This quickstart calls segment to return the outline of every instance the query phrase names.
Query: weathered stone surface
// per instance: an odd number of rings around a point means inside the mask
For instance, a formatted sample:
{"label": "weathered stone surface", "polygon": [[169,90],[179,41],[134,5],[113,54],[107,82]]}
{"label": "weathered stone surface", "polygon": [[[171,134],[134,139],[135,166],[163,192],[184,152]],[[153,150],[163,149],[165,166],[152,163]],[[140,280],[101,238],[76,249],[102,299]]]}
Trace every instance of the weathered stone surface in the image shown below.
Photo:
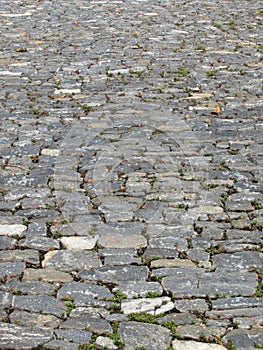
{"label": "weathered stone surface", "polygon": [[80,271],[79,276],[85,280],[90,281],[102,281],[107,283],[111,283],[118,284],[125,281],[141,281],[146,280],[148,272],[147,267],[141,266],[134,266],[126,265],[128,266],[107,267],[103,267],[95,269],[93,268],[88,270],[84,270]]}
{"label": "weathered stone surface", "polygon": [[262,315],[263,309],[262,307],[258,307],[254,308],[241,308],[237,309],[221,310],[215,310],[209,311],[207,312],[207,316],[212,319],[227,319],[237,317],[244,317],[242,316],[251,317],[258,316]]}
{"label": "weathered stone surface", "polygon": [[113,343],[115,342],[111,339],[106,337],[100,336],[96,338],[95,345],[98,349],[118,350],[117,349],[119,348]]}
{"label": "weathered stone surface", "polygon": [[164,277],[162,280],[162,285],[165,291],[171,293],[174,297],[179,298],[195,296],[202,296],[199,294],[201,294],[199,290],[198,285],[199,284],[197,276],[193,275],[188,275],[190,276],[185,275],[187,276],[174,276]]}
{"label": "weathered stone surface", "polygon": [[246,297],[235,297],[231,298],[226,298],[214,300],[212,302],[212,309],[215,310],[220,310],[237,309],[255,307],[263,307],[263,297],[252,297],[254,298]]}
{"label": "weathered stone surface", "polygon": [[163,350],[170,345],[171,338],[169,330],[161,326],[150,324],[140,323],[132,321],[122,323],[119,330],[121,337],[125,343],[124,350],[132,350],[137,347],[143,347],[147,350]]}
{"label": "weathered stone surface", "polygon": [[262,328],[256,328],[251,330],[247,330],[237,329],[232,331],[223,337],[223,341],[226,345],[230,340],[234,346],[239,350],[250,350],[255,349],[255,344],[259,345],[263,345],[263,333]]}
{"label": "weathered stone surface", "polygon": [[13,277],[20,277],[24,271],[26,266],[24,262],[2,262],[4,263],[0,263],[0,279],[4,280]]}
{"label": "weathered stone surface", "polygon": [[39,281],[31,281],[21,282],[17,280],[12,279],[10,282],[5,283],[5,285],[1,287],[4,290],[9,291],[13,293],[19,294],[40,295],[54,295],[55,293],[55,286],[49,283],[47,283]]}
{"label": "weathered stone surface", "polygon": [[210,326],[198,325],[179,325],[176,330],[178,334],[182,337],[190,339],[199,340],[203,339],[202,338],[202,337],[206,339],[208,341],[214,340],[217,338],[219,338],[225,334],[226,330],[225,328],[221,327]]}
{"label": "weathered stone surface", "polygon": [[6,323],[1,323],[0,326],[1,342],[1,346],[7,349],[25,350],[29,350],[33,348],[36,348],[42,345],[52,339],[52,331],[47,329],[32,328],[26,327],[22,327]]}
{"label": "weathered stone surface", "polygon": [[22,237],[24,236],[27,229],[27,226],[18,224],[9,225],[5,224],[1,224],[0,227],[0,236]]}
{"label": "weathered stone surface", "polygon": [[71,317],[64,322],[61,326],[61,328],[66,329],[83,329],[88,330],[96,334],[110,334],[112,333],[112,329],[109,323],[105,320],[101,318],[82,315],[84,316],[77,316]]}
{"label": "weathered stone surface", "polygon": [[12,261],[23,261],[27,263],[32,264],[38,265],[40,262],[39,256],[39,252],[37,250],[25,249],[27,250],[21,250],[3,251],[1,252],[0,259],[1,262],[7,261],[11,262]]}
{"label": "weathered stone surface", "polygon": [[202,313],[208,311],[208,306],[204,299],[194,299],[192,300],[176,300],[174,303],[176,309],[181,312],[192,312],[197,311]]}
{"label": "weathered stone surface", "polygon": [[263,263],[263,253],[262,253],[255,251],[246,251],[242,252],[238,252],[233,254],[219,254],[214,257],[214,265],[218,271],[220,269],[233,271],[234,270],[250,270],[254,268],[255,269],[262,267]]}
{"label": "weathered stone surface", "polygon": [[10,307],[12,302],[12,297],[13,297],[11,293],[0,291],[0,308],[2,309],[6,309]]}
{"label": "weathered stone surface", "polygon": [[25,281],[40,280],[44,282],[51,282],[49,283],[56,282],[69,282],[73,280],[73,279],[70,275],[70,274],[57,270],[53,269],[43,269],[37,270],[29,268],[24,271],[22,282],[23,281]]}
{"label": "weathered stone surface", "polygon": [[192,261],[184,259],[158,259],[151,262],[151,268],[159,268],[164,267],[162,268],[169,267],[195,267],[195,265]]}
{"label": "weathered stone surface", "polygon": [[100,300],[109,299],[113,296],[110,291],[106,288],[102,286],[98,286],[93,284],[85,283],[70,282],[66,283],[59,289],[57,297],[60,299],[62,299],[68,296],[72,297],[76,306],[91,306],[95,305]]}
{"label": "weathered stone surface", "polygon": [[258,282],[258,277],[256,273],[241,272],[240,271],[238,275],[233,272],[224,271],[217,272],[204,274],[201,278],[199,287],[201,294],[206,295],[206,294],[213,295],[224,295],[229,296],[248,295],[252,295],[255,293]]}
{"label": "weathered stone surface", "polygon": [[175,340],[172,342],[173,348],[175,350],[218,350],[225,350],[226,348],[224,346],[215,344],[208,343],[204,343],[193,341],[189,341]]}
{"label": "weathered stone surface", "polygon": [[68,350],[78,350],[80,344],[71,342],[60,340],[53,340],[43,345],[43,349],[50,350],[61,350],[59,349]]}
{"label": "weathered stone surface", "polygon": [[121,310],[122,310],[124,314],[128,314],[142,312],[147,312],[147,313],[156,315],[170,311],[174,309],[174,305],[170,298],[168,297],[157,297],[155,298],[139,298],[135,300],[131,299],[125,299],[121,301]]}
{"label": "weathered stone surface", "polygon": [[93,249],[99,237],[98,236],[92,237],[70,236],[66,237],[62,237],[60,240],[60,241],[64,248],[72,250],[78,250],[76,251],[85,250],[89,250]]}
{"label": "weathered stone surface", "polygon": [[98,241],[99,245],[105,248],[123,248],[121,249],[129,248],[133,248],[137,249],[146,247],[147,245],[147,241],[145,237],[141,235],[131,235],[133,234],[127,235],[113,235],[113,234],[110,236],[101,236]]}
{"label": "weathered stone surface", "polygon": [[54,328],[58,327],[61,321],[60,319],[52,315],[39,314],[30,312],[24,311],[15,310],[10,316],[10,319],[11,323],[21,326],[30,327],[45,327]]}
{"label": "weathered stone surface", "polygon": [[156,295],[160,295],[163,293],[163,289],[160,284],[161,283],[155,282],[137,281],[135,282],[128,282],[119,284],[117,288],[114,290],[118,290],[125,294],[128,298],[141,297],[145,297],[151,293],[155,293]]}
{"label": "weathered stone surface", "polygon": [[46,296],[21,296],[15,295],[12,302],[12,307],[13,307],[19,310],[31,311],[32,312],[37,312],[45,314],[50,314],[59,317],[61,317],[62,313],[64,313],[66,309],[66,306],[61,302],[55,298],[54,297]]}
{"label": "weathered stone surface", "polygon": [[84,344],[89,342],[90,339],[92,334],[91,332],[83,330],[69,329],[58,329],[54,332],[55,334],[57,339],[59,339],[71,342],[80,343]]}
{"label": "weathered stone surface", "polygon": [[52,251],[45,254],[45,258],[42,262],[42,267],[50,269],[56,269],[62,271],[68,272],[73,271],[78,271],[86,268],[97,267],[101,267],[101,262],[95,252],[87,251],[63,250],[58,251]]}

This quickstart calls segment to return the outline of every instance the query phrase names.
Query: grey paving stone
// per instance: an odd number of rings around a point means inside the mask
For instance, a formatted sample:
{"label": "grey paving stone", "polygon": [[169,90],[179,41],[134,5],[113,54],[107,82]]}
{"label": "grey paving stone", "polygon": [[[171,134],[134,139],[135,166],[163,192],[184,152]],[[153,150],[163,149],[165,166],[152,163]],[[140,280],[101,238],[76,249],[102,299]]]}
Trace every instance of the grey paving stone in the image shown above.
{"label": "grey paving stone", "polygon": [[15,249],[17,250],[7,251],[3,251],[1,252],[0,261],[2,262],[7,261],[11,262],[12,261],[16,261],[16,262],[20,261],[24,261],[26,263],[30,264],[39,265],[40,261],[39,256],[39,252],[36,250],[19,250]]}
{"label": "grey paving stone", "polygon": [[102,281],[105,283],[109,283],[118,284],[125,281],[141,281],[146,280],[148,272],[147,267],[141,266],[132,266],[128,265],[126,266],[106,267],[96,268],[98,269],[83,270],[79,272],[79,276],[86,281]]}
{"label": "grey paving stone", "polygon": [[55,334],[57,339],[66,341],[85,344],[86,343],[88,343],[92,335],[92,333],[88,331],[83,330],[69,329],[58,329],[54,332]]}
{"label": "grey paving stone", "polygon": [[45,259],[42,262],[42,267],[50,269],[55,269],[66,272],[83,270],[83,268],[100,267],[101,263],[95,252],[87,251],[62,250],[61,250],[59,251],[53,251],[49,252],[45,255]]}
{"label": "grey paving stone", "polygon": [[55,298],[54,297],[46,296],[37,296],[33,295],[29,296],[21,296],[15,295],[12,302],[12,307],[19,309],[17,310],[22,310],[41,313],[46,314],[50,314],[59,317],[65,312],[66,308],[65,304],[64,304]]}
{"label": "grey paving stone", "polygon": [[3,281],[12,277],[21,277],[26,267],[25,263],[23,262],[4,262],[0,263],[0,277],[2,280]]}
{"label": "grey paving stone", "polygon": [[255,344],[260,345],[263,343],[263,341],[262,336],[263,338],[262,330],[260,327],[259,329],[245,330],[238,329],[234,330],[223,337],[223,342],[227,344],[231,340],[233,344],[238,350],[243,350],[247,349],[250,350],[255,349]]}
{"label": "grey paving stone", "polygon": [[96,334],[110,334],[112,333],[112,329],[109,323],[105,320],[101,318],[82,315],[84,316],[77,316],[71,317],[64,322],[63,323],[60,328],[67,329],[83,329],[88,330]]}
{"label": "grey paving stone", "polygon": [[69,273],[66,273],[58,270],[45,268],[47,269],[39,269],[37,270],[30,268],[26,269],[25,269],[22,280],[23,282],[30,281],[41,281],[51,283],[56,282],[60,283],[63,282],[69,282],[73,280],[73,279]]}
{"label": "grey paving stone", "polygon": [[163,327],[158,325],[148,324],[131,321],[129,322],[125,322],[121,324],[120,329],[120,334],[125,344],[124,349],[129,350],[133,350],[136,346],[143,347],[146,349],[158,350],[167,348],[170,344],[171,338],[169,330]]}
{"label": "grey paving stone", "polygon": [[55,285],[52,284],[39,281],[30,281],[22,282],[13,279],[9,282],[5,283],[2,287],[3,290],[9,291],[15,294],[34,295],[51,295],[49,296],[55,295]]}
{"label": "grey paving stone", "polygon": [[111,299],[113,296],[111,292],[105,287],[88,283],[84,283],[70,282],[66,283],[59,289],[57,297],[60,299],[70,296],[74,299],[74,304],[77,306],[93,306],[97,304],[99,300]]}
{"label": "grey paving stone", "polygon": [[206,295],[213,295],[215,296],[219,295],[234,296],[243,295],[245,296],[254,295],[258,282],[258,277],[256,273],[241,272],[240,271],[238,275],[232,272],[227,272],[223,269],[222,272],[215,272],[204,274],[201,278],[199,288],[201,294]]}
{"label": "grey paving stone", "polygon": [[57,328],[61,322],[58,318],[52,315],[48,315],[40,314],[24,311],[15,310],[15,311],[11,313],[10,318],[11,323],[15,324],[16,325],[27,327],[40,327]]}
{"label": "grey paving stone", "polygon": [[197,311],[202,313],[208,311],[208,306],[204,299],[194,299],[192,300],[176,300],[174,304],[176,309],[181,312],[193,312]]}
{"label": "grey paving stone", "polygon": [[229,255],[231,254],[219,254],[214,257],[214,265],[218,272],[220,269],[233,271],[236,270],[240,271],[243,270],[247,270],[256,269],[261,267],[263,263],[263,254],[259,252],[255,251],[242,251],[244,252],[239,252]]}
{"label": "grey paving stone", "polygon": [[2,236],[0,238],[0,247],[1,251],[3,250],[14,249],[14,248],[17,243],[18,242],[14,239],[10,237]]}
{"label": "grey paving stone", "polygon": [[53,340],[44,344],[43,345],[43,349],[50,350],[58,350],[62,349],[69,350],[77,350],[79,347],[79,343],[75,343],[62,340]]}
{"label": "grey paving stone", "polygon": [[206,341],[210,340],[210,341],[214,340],[218,337],[220,337],[224,335],[226,331],[227,330],[223,327],[210,326],[198,325],[181,325],[177,327],[177,331],[180,336],[185,338],[187,339],[188,338],[196,340],[202,340],[202,337],[206,339]]}
{"label": "grey paving stone", "polygon": [[[116,290],[118,290],[125,294],[128,298],[141,297],[146,297],[146,296],[154,294],[159,296],[163,294],[163,289],[160,284],[161,283],[155,282],[137,281],[135,282],[127,282],[119,284]],[[114,288],[113,291],[115,290]]]}
{"label": "grey paving stone", "polygon": [[212,302],[212,308],[218,310],[238,309],[241,308],[258,307],[262,307],[263,305],[263,298],[261,297],[254,298],[248,297],[249,298],[243,297],[235,297],[233,298],[226,298],[214,300]]}
{"label": "grey paving stone", "polygon": [[2,291],[0,291],[0,305],[1,309],[6,309],[10,307],[12,302],[12,297],[13,297],[11,293],[6,292]]}
{"label": "grey paving stone", "polygon": [[7,349],[27,350],[41,346],[52,339],[52,331],[48,329],[41,329],[26,327],[22,327],[6,323],[1,323],[0,331],[1,333],[1,345]]}

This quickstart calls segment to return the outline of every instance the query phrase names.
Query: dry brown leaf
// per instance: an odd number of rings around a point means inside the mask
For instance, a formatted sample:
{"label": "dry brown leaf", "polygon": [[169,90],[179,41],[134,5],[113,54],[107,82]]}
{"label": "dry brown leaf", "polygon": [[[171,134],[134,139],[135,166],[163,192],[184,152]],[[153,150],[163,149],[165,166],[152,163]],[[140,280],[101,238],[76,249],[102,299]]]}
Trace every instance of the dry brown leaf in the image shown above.
{"label": "dry brown leaf", "polygon": [[25,48],[19,47],[21,48],[16,48],[15,51],[17,52],[21,52],[19,53],[23,52],[27,52],[27,48]]}
{"label": "dry brown leaf", "polygon": [[213,111],[213,113],[219,115],[221,112],[221,110],[219,106],[216,106]]}

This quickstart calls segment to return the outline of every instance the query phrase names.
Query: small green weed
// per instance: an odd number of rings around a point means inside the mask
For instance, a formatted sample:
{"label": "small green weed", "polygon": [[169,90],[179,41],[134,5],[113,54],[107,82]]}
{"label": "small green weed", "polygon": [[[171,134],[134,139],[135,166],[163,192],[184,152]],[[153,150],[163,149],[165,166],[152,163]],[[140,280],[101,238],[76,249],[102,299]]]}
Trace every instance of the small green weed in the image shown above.
{"label": "small green weed", "polygon": [[115,345],[119,347],[119,349],[121,349],[123,348],[125,344],[124,343],[121,339],[119,332],[119,322],[113,322],[112,326],[113,332],[113,333],[109,335],[109,339],[110,337],[114,342]]}
{"label": "small green weed", "polygon": [[154,316],[145,312],[140,312],[138,313],[133,313],[128,316],[128,318],[130,321],[134,321],[148,323],[156,323],[156,320]]}
{"label": "small green weed", "polygon": [[165,323],[164,324],[165,327],[170,330],[172,336],[175,337],[176,337],[177,332],[176,334],[177,324],[172,320],[170,321],[168,321]]}
{"label": "small green weed", "polygon": [[146,297],[149,298],[153,298],[158,297],[161,295],[157,292],[152,291],[148,291]]}

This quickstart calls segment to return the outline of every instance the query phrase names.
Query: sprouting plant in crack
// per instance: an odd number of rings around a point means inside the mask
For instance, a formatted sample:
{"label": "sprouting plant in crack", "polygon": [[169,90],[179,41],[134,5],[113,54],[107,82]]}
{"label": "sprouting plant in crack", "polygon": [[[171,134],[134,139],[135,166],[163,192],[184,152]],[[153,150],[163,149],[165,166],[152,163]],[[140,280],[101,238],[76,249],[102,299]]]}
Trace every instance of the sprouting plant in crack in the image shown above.
{"label": "sprouting plant in crack", "polygon": [[112,327],[113,333],[109,335],[109,339],[110,337],[114,342],[115,345],[118,346],[119,349],[121,349],[123,348],[125,344],[124,343],[121,339],[121,337],[119,333],[119,327],[120,323],[116,321],[114,323],[113,321]]}
{"label": "sprouting plant in crack", "polygon": [[76,308],[73,297],[69,296],[66,296],[61,300],[65,301],[65,304],[67,308],[66,309],[66,315],[69,316],[72,310]]}
{"label": "sprouting plant in crack", "polygon": [[152,323],[152,324],[156,323],[156,317],[146,312],[139,312],[137,313],[133,313],[128,316],[128,318],[130,321],[134,321],[146,323]]}
{"label": "sprouting plant in crack", "polygon": [[166,328],[170,330],[172,336],[175,337],[176,337],[177,333],[177,323],[176,325],[175,321],[171,320],[169,321],[168,321],[163,324]]}
{"label": "sprouting plant in crack", "polygon": [[201,235],[203,231],[203,228],[195,223],[194,223],[193,227],[195,232],[199,235]]}

